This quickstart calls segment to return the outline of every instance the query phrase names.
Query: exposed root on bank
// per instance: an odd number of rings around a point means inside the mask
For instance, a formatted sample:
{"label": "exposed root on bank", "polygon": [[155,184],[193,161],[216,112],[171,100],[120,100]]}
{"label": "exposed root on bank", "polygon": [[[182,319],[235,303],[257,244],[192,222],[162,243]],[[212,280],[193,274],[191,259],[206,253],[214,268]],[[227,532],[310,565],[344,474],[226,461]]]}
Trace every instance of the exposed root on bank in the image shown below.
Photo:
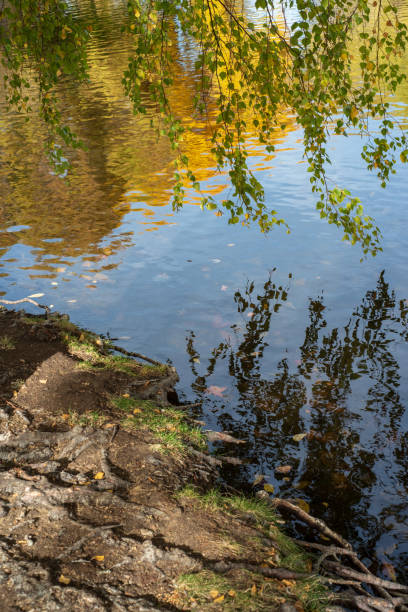
{"label": "exposed root on bank", "polygon": [[[313,567],[315,574],[322,574],[322,580],[328,584],[340,587],[348,587],[347,590],[341,591],[335,596],[335,602],[363,612],[408,612],[408,587],[395,581],[389,581],[376,577],[359,558],[348,541],[328,527],[325,522],[311,515],[291,502],[277,498],[273,498],[270,503],[281,511],[292,513],[300,520],[341,546],[335,545],[325,545],[318,543],[298,540],[297,543],[304,548],[320,551],[321,555],[317,559]],[[328,609],[334,612],[344,610],[341,606],[332,606]],[[367,591],[363,585],[371,587],[375,595]],[[345,564],[350,562],[358,571]],[[343,557],[344,561],[340,562]]]}

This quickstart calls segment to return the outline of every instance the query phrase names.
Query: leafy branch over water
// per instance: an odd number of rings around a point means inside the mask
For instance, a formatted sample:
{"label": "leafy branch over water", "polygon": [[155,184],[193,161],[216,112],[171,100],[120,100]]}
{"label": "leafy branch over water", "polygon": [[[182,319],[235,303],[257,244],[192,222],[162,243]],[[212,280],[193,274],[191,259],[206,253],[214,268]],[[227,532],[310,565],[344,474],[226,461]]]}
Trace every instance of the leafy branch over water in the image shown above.
{"label": "leafy branch over water", "polygon": [[[180,65],[175,48],[187,40],[194,50],[195,91],[191,101],[194,114],[208,124],[209,146],[219,170],[228,171],[234,197],[220,202],[202,193],[202,206],[221,214],[227,211],[231,224],[257,222],[263,232],[285,222],[266,204],[264,190],[248,164],[248,133],[254,134],[270,154],[274,151],[274,137],[290,117],[294,117],[304,133],[304,153],[320,216],[341,229],[347,241],[360,243],[364,253],[377,253],[381,236],[372,218],[366,214],[359,200],[346,189],[331,184],[326,170],[331,162],[327,144],[331,134],[346,136],[355,131],[363,137],[362,156],[368,169],[376,172],[381,184],[385,186],[394,170],[398,154],[403,162],[408,160],[407,136],[390,115],[385,93],[395,93],[404,78],[401,58],[406,48],[407,26],[399,20],[397,7],[390,1],[349,0],[341,3],[325,0],[317,4],[312,0],[256,0],[253,22],[246,16],[241,4],[222,0],[128,0],[123,36],[131,37],[133,51],[123,78],[124,88],[132,103],[135,114],[145,115],[154,104],[157,112],[156,128],[161,135],[168,137],[176,155],[173,204],[176,209],[183,205],[186,187],[202,190],[182,144],[192,118],[179,116],[171,103],[169,93],[179,77]],[[63,0],[8,0],[1,7],[0,40],[3,52],[4,80],[8,104],[28,116],[37,111],[49,128],[47,147],[51,161],[61,174],[70,167],[64,156],[64,148],[85,146],[68,125],[59,104],[57,86],[68,78],[80,83],[88,79],[87,49],[93,27],[72,11],[71,4]]]}

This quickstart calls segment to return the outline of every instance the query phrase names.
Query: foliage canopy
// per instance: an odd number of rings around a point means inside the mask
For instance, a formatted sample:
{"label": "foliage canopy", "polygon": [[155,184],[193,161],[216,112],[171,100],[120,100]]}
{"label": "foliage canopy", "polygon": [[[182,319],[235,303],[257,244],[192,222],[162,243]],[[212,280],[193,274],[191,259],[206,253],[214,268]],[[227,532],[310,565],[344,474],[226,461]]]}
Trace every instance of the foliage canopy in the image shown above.
{"label": "foliage canopy", "polygon": [[[408,161],[407,136],[391,114],[385,93],[393,93],[405,77],[400,59],[406,48],[408,34],[406,25],[399,20],[397,6],[390,0],[280,0],[255,0],[255,21],[247,19],[238,0],[127,0],[127,18],[123,33],[133,40],[133,52],[123,77],[123,86],[136,114],[144,114],[153,102],[158,110],[157,130],[168,137],[176,153],[173,204],[176,209],[182,206],[186,186],[200,187],[183,149],[183,136],[189,124],[172,109],[168,93],[177,76],[179,66],[174,50],[175,42],[183,38],[193,44],[195,56],[196,88],[192,101],[193,113],[208,120],[211,137],[209,145],[219,169],[228,170],[234,197],[220,202],[203,195],[202,205],[212,210],[229,211],[229,223],[258,223],[263,232],[284,221],[265,204],[264,189],[248,166],[247,133],[255,133],[268,152],[274,151],[273,136],[290,114],[303,129],[305,158],[321,216],[342,229],[346,240],[361,243],[364,253],[377,253],[380,234],[372,218],[365,214],[361,202],[346,190],[331,185],[327,172],[330,161],[328,142],[331,134],[347,136],[351,131],[363,137],[362,155],[368,169],[376,172],[383,187],[393,172],[398,154],[403,162]],[[62,173],[68,168],[63,148],[84,146],[61,114],[57,84],[68,77],[80,83],[88,80],[87,47],[93,29],[74,12],[69,0],[5,0],[1,8],[0,35],[5,91],[8,104],[29,117],[35,106],[48,128],[47,150],[52,164]]]}

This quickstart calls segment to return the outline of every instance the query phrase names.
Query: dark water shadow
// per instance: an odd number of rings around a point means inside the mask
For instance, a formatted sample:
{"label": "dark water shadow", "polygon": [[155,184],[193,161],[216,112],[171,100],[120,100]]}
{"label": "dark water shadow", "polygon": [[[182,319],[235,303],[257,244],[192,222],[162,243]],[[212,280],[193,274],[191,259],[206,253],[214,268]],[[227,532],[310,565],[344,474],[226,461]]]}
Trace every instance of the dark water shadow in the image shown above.
{"label": "dark water shadow", "polygon": [[[374,569],[390,574],[396,568],[401,580],[408,580],[408,465],[407,398],[408,386],[401,361],[408,334],[407,318],[408,302],[398,299],[381,272],[375,289],[368,291],[349,317],[344,327],[329,327],[323,296],[309,299],[308,323],[299,341],[296,367],[291,367],[286,358],[282,358],[275,373],[265,376],[263,366],[267,351],[285,352],[281,347],[276,348],[268,335],[272,320],[287,299],[289,288],[274,284],[272,275],[258,293],[250,282],[243,292],[237,291],[234,297],[238,312],[246,315],[245,326],[231,328],[232,341],[223,341],[210,352],[206,372],[199,375],[197,362],[206,359],[195,349],[195,334],[191,331],[187,339],[187,350],[195,379],[192,388],[203,401],[203,411],[216,411],[208,395],[212,375],[217,367],[226,370],[236,403],[228,405],[225,401],[218,403],[217,426],[248,442],[234,448],[218,447],[220,453],[234,454],[250,463],[243,468],[231,468],[227,476],[236,485],[250,490],[255,472],[266,474],[280,496],[300,498],[309,503],[313,514],[323,517],[331,526],[353,542],[363,556],[372,562]],[[281,477],[275,473],[275,467],[291,465],[290,473]],[[293,435],[306,433],[302,440],[295,441]]]}

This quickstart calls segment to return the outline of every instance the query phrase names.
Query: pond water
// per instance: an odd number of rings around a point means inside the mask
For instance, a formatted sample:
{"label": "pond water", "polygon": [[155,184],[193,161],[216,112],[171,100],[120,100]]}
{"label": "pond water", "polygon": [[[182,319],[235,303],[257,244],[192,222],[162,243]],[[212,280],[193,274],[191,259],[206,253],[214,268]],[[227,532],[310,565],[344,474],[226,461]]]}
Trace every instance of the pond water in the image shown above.
{"label": "pond water", "polygon": [[[169,204],[173,155],[165,141],[157,141],[147,119],[135,119],[123,94],[120,75],[126,66],[130,42],[121,33],[125,3],[106,0],[72,2],[77,14],[93,26],[89,85],[78,88],[67,82],[61,92],[66,115],[88,145],[88,151],[76,154],[68,183],[51,174],[42,149],[43,127],[35,121],[28,123],[3,110],[0,119],[0,294],[11,300],[39,293],[56,310],[69,313],[74,322],[120,339],[122,346],[162,360],[170,359],[180,373],[179,396],[185,402],[203,402],[195,413],[213,429],[227,431],[247,442],[239,446],[216,445],[216,451],[245,458],[246,464],[227,473],[233,484],[247,489],[256,474],[263,474],[278,495],[306,500],[314,513],[351,540],[374,569],[392,576],[394,567],[401,580],[408,580],[408,261],[408,174],[402,166],[386,191],[365,171],[359,156],[360,138],[336,139],[331,143],[334,161],[331,177],[360,197],[383,230],[383,254],[360,263],[361,251],[342,242],[338,231],[318,219],[302,154],[302,135],[289,116],[285,130],[276,137],[277,157],[268,156],[256,142],[251,143],[253,165],[266,189],[266,201],[283,216],[293,230],[290,235],[279,229],[264,237],[255,227],[228,226],[226,218],[202,211],[193,195],[180,213],[173,213]],[[197,126],[186,145],[204,187],[213,194],[229,193],[226,177],[217,175],[208,153],[203,126]],[[172,92],[173,103],[187,115],[194,74],[189,61],[192,51],[179,40],[181,78]],[[408,123],[408,85],[392,101],[396,114]],[[408,22],[408,2],[400,2],[401,18]],[[290,473],[279,476],[274,468],[291,465]],[[298,441],[293,440],[295,434],[308,434]]]}

